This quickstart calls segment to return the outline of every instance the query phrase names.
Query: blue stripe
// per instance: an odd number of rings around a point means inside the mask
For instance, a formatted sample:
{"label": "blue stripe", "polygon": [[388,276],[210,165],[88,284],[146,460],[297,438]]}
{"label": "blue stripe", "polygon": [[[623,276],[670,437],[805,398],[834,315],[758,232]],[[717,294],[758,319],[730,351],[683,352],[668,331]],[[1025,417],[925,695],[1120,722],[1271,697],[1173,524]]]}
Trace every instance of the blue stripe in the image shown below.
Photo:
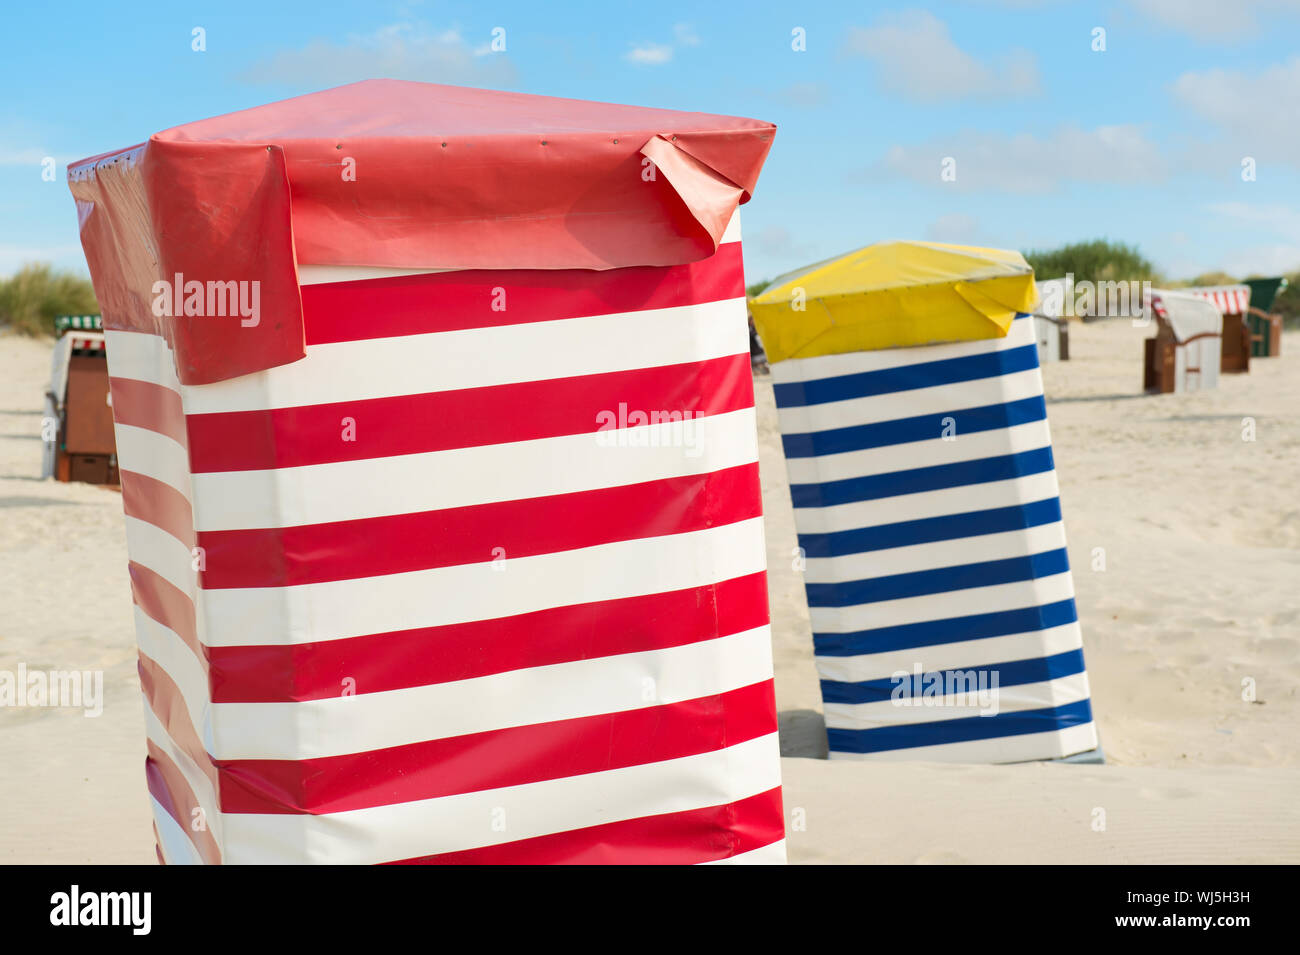
{"label": "blue stripe", "polygon": [[844,607],[1003,584],[1049,576],[1069,571],[1068,558],[1065,547],[1032,555],[960,565],[838,583],[806,583],[809,607]]}
{"label": "blue stripe", "polygon": [[1045,400],[1041,394],[1015,401],[827,430],[783,435],[783,444],[787,458],[819,456],[941,438],[947,428],[956,435],[1003,429],[1046,418]]}
{"label": "blue stripe", "polygon": [[829,749],[836,752],[872,753],[926,746],[956,743],[1062,730],[1092,722],[1092,712],[1088,699],[1058,707],[1002,713],[986,717],[976,716],[950,720],[859,730],[828,728]]}
{"label": "blue stripe", "polygon": [[807,558],[826,558],[1025,529],[1061,521],[1059,497],[1023,505],[1011,506],[873,526],[837,532],[798,535],[799,544]]}
{"label": "blue stripe", "polygon": [[954,643],[1043,630],[1076,622],[1078,618],[1075,602],[1072,598],[1046,605],[876,628],[847,633],[813,633],[815,656],[855,656]]}
{"label": "blue stripe", "polygon": [[797,508],[824,507],[896,496],[1013,479],[1054,470],[1051,445],[1039,449],[973,460],[858,477],[829,482],[791,485],[790,491],[793,506]]}
{"label": "blue stripe", "polygon": [[1049,656],[989,665],[926,672],[919,681],[914,672],[897,680],[892,677],[860,682],[821,681],[822,696],[825,703],[859,704],[890,701],[896,692],[904,698],[922,698],[927,681],[937,681],[936,687],[949,686],[952,674],[963,674],[960,685],[966,685],[965,675],[974,674],[975,686],[997,688],[1044,682],[1081,673],[1085,670],[1082,649],[1076,649]]}
{"label": "blue stripe", "polygon": [[795,508],[822,507],[1012,479],[1054,470],[1052,450],[1049,445],[1039,449],[967,461],[844,479],[830,482],[791,485],[790,494]]}
{"label": "blue stripe", "polygon": [[778,407],[797,407],[879,395],[1001,376],[1035,368],[1039,365],[1037,343],[1026,346],[973,355],[806,381],[777,384],[773,387]]}

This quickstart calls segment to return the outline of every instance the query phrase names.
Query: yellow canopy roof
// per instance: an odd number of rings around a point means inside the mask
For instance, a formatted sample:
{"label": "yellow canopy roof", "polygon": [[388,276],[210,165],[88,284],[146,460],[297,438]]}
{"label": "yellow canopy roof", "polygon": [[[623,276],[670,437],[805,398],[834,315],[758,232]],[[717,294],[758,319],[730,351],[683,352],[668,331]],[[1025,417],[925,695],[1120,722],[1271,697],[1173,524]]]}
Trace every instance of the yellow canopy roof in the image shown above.
{"label": "yellow canopy roof", "polygon": [[913,241],[881,242],[779,277],[749,304],[769,361],[837,353],[1001,337],[1006,335],[1016,312],[1030,312],[1038,301],[1032,269],[1016,251]]}

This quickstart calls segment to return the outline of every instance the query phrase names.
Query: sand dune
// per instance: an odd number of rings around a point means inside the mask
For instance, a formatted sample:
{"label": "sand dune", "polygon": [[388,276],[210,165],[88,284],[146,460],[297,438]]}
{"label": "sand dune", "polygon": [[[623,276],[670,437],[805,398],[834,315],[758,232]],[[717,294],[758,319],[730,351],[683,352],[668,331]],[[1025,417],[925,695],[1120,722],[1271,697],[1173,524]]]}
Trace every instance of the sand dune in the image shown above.
{"label": "sand dune", "polygon": [[[1141,330],[1110,322],[1071,328],[1071,362],[1049,366],[1044,374],[1094,704],[1109,764],[1102,766],[1039,764],[1008,766],[825,762],[818,714],[820,701],[801,580],[791,564],[795,539],[770,385],[760,378],[758,392],[778,702],[782,714],[785,790],[794,862],[1300,862],[1300,701],[1300,374],[1300,333],[1287,334],[1281,359],[1258,360],[1248,376],[1224,376],[1216,392],[1140,397]],[[58,709],[0,709],[0,862],[151,863],[154,843],[143,774],[144,736],[119,496],[96,487],[40,482],[40,404],[49,362],[49,343],[0,335],[0,667],[103,669],[105,712],[97,719]],[[1256,441],[1242,441],[1244,418],[1253,418]],[[1243,699],[1243,680],[1254,680],[1255,702]],[[1094,569],[1095,548],[1104,549],[1104,569]]]}

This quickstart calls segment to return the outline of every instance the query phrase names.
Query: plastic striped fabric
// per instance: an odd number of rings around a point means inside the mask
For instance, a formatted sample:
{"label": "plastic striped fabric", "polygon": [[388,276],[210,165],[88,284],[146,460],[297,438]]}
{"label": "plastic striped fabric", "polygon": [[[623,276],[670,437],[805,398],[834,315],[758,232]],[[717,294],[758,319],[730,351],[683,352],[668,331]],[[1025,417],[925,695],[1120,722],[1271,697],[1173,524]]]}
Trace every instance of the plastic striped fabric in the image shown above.
{"label": "plastic striped fabric", "polygon": [[97,331],[102,330],[102,316],[97,315],[71,315],[57,316],[55,320],[56,330],[61,333],[70,329]]}
{"label": "plastic striped fabric", "polygon": [[71,342],[71,348],[75,351],[86,351],[103,352],[106,346],[105,341],[102,335],[92,333],[87,335],[68,335]]}
{"label": "plastic striped fabric", "polygon": [[179,386],[163,339],[139,332],[109,332],[109,359],[148,735],[147,773],[161,858],[168,863],[681,863],[785,861],[755,422],[739,241],[727,241],[715,256],[689,265],[604,271],[448,272],[303,286],[308,355],[302,361],[213,385]]}
{"label": "plastic striped fabric", "polygon": [[1251,287],[1243,284],[1239,285],[1187,288],[1179,290],[1214,303],[1224,315],[1239,314],[1246,314],[1250,305]]}
{"label": "plastic striped fabric", "polygon": [[1032,318],[1018,314],[1005,338],[795,359],[772,365],[810,609],[831,757],[1006,762],[1062,757],[1097,749]]}

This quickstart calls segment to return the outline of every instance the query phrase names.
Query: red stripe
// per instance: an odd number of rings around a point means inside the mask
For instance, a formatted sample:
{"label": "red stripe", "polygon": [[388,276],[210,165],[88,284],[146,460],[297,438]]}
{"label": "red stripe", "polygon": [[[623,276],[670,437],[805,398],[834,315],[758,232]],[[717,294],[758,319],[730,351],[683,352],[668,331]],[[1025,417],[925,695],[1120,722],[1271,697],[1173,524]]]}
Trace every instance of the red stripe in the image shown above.
{"label": "red stripe", "polygon": [[180,395],[172,389],[147,381],[110,376],[110,386],[114,419],[118,424],[129,425],[146,429],[171,438],[183,447],[187,446],[185,416]]}
{"label": "red stripe", "polygon": [[777,724],[772,680],[731,691],[693,700],[620,712],[502,729],[335,757],[298,760],[232,760],[220,762],[222,811],[230,813],[334,813],[521,785],[686,757],[714,751],[776,732]]}
{"label": "red stripe", "polygon": [[785,836],[780,787],[742,800],[708,808],[656,815],[475,849],[409,859],[400,864],[541,865],[550,864],[692,864],[717,861],[770,845]]}
{"label": "red stripe", "polygon": [[740,242],[722,244],[715,255],[700,261],[673,267],[635,267],[601,271],[575,270],[472,270],[302,286],[306,344],[310,345],[466,329],[491,327],[694,305],[744,296]]}
{"label": "red stripe", "polygon": [[191,598],[153,570],[133,561],[128,561],[128,571],[131,579],[134,602],[147,616],[175,632],[194,653],[206,668],[207,664],[205,648],[198,639],[194,604]]}
{"label": "red stripe", "polygon": [[360,694],[469,679],[513,670],[684,645],[765,626],[769,619],[764,571],[698,588],[548,609],[510,617],[286,646],[207,647],[212,700],[216,703],[300,701],[340,696],[347,681]]}
{"label": "red stripe", "polygon": [[396,574],[442,567],[490,562],[497,554],[509,559],[561,552],[616,542],[697,531],[762,516],[757,462],[712,472],[602,489],[393,516],[281,528],[201,532],[197,539],[205,554],[204,589],[278,587]]}
{"label": "red stripe", "polygon": [[146,740],[147,749],[146,768],[146,779],[148,790],[164,809],[187,835],[203,862],[210,865],[222,864],[221,852],[210,830],[211,820],[205,820],[202,828],[196,828],[194,809],[201,809],[200,804],[182,773],[169,756],[151,740]]}
{"label": "red stripe", "polygon": [[196,543],[191,504],[181,492],[168,484],[148,476],[122,469],[119,473],[122,489],[124,513],[128,516],[144,521],[165,531],[192,549]]}
{"label": "red stripe", "polygon": [[192,473],[271,469],[429,452],[600,431],[602,412],[618,413],[621,402],[631,411],[690,412],[697,415],[713,415],[753,406],[752,381],[748,354],[705,361],[609,373],[404,396],[275,409],[190,415],[187,419]]}
{"label": "red stripe", "polygon": [[144,696],[151,709],[173,741],[209,779],[215,791],[219,791],[217,770],[193,723],[180,688],[162,666],[142,653],[138,653],[137,668]]}

